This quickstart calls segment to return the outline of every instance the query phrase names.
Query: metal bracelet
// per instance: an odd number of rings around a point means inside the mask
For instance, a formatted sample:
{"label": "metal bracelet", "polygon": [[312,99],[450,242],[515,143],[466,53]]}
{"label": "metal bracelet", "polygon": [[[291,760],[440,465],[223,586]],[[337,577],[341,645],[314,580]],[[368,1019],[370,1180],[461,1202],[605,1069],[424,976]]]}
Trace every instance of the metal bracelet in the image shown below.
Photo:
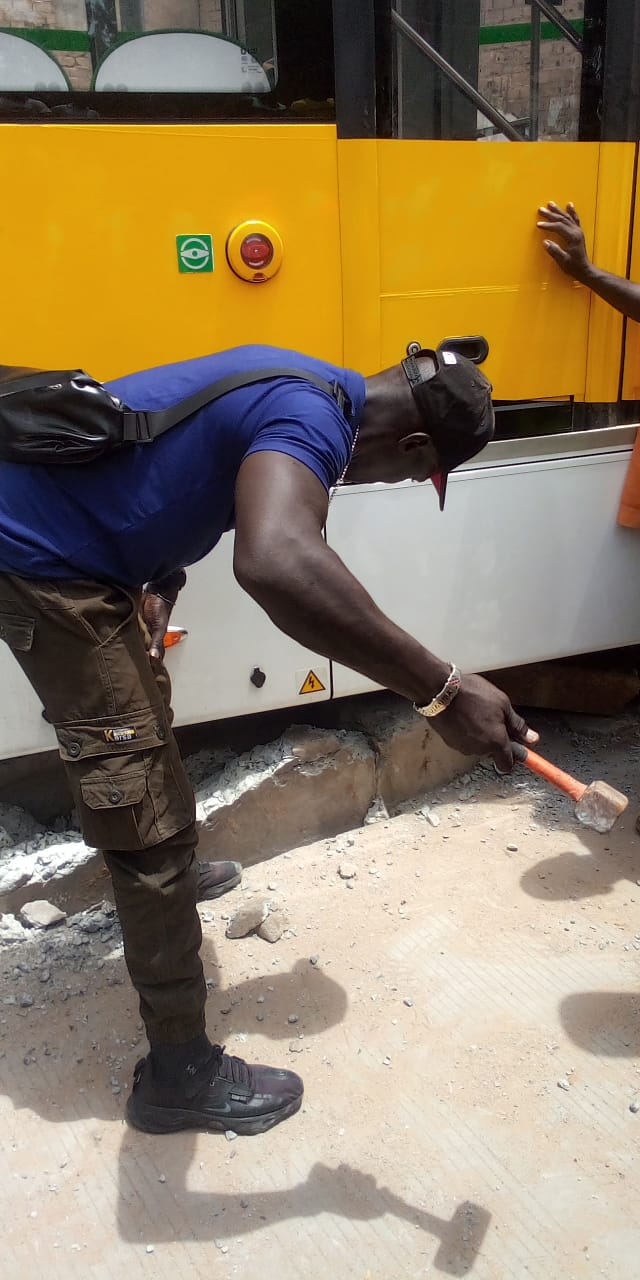
{"label": "metal bracelet", "polygon": [[428,704],[421,706],[413,704],[415,712],[425,717],[433,718],[448,708],[459,692],[461,685],[461,672],[452,662],[450,673],[441,691]]}

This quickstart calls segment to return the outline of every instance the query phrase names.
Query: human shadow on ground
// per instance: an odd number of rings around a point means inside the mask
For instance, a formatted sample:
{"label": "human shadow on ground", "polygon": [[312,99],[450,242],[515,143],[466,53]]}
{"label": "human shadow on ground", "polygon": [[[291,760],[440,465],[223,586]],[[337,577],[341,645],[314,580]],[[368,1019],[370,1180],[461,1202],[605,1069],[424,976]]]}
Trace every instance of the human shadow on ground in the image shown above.
{"label": "human shadow on ground", "polygon": [[560,1003],[560,1015],[565,1031],[580,1048],[598,1056],[634,1058],[640,1056],[640,993],[593,991],[570,994]]}
{"label": "human shadow on ground", "polygon": [[[105,1123],[121,1123],[135,1059],[147,1050],[140,1031],[136,997],[129,983],[122,958],[106,954],[101,968],[62,964],[42,1006],[20,1007],[21,991],[37,989],[39,977],[33,966],[33,946],[20,944],[2,952],[3,992],[11,992],[18,1003],[2,1007],[0,1038],[2,1088],[19,1113],[4,1126],[8,1150],[20,1142],[19,1110],[27,1108],[49,1123],[96,1122],[81,1140],[90,1147],[102,1140]],[[190,1132],[157,1138],[124,1129],[118,1164],[117,1228],[124,1240],[152,1242],[225,1239],[295,1219],[324,1213],[367,1222],[389,1214],[411,1223],[438,1240],[434,1267],[447,1275],[465,1277],[472,1269],[491,1220],[482,1205],[462,1202],[449,1222],[378,1185],[373,1174],[344,1165],[334,1169],[318,1162],[304,1181],[284,1190],[252,1193],[246,1201],[238,1195],[190,1190],[188,1184],[198,1136]],[[345,990],[320,969],[299,958],[287,972],[269,969],[229,990],[215,988],[209,998],[210,1012],[215,1020],[216,1006],[237,998],[216,1037],[250,1028],[271,1039],[294,1038],[301,1032],[313,1034],[342,1021],[348,1005]],[[203,958],[206,975],[221,976],[210,939],[204,939]],[[216,1167],[224,1170],[229,1149],[222,1135],[209,1139],[217,1144]],[[300,1023],[291,1026],[286,1018],[295,996],[298,1001]],[[255,1008],[265,1008],[268,1000],[270,1011],[263,1024],[255,1024]],[[299,1150],[299,1137],[292,1125],[305,1123],[302,1117],[290,1121],[292,1141]],[[113,1073],[123,1085],[119,1094],[112,1093]],[[269,1134],[254,1140],[265,1147]],[[158,1185],[161,1170],[167,1185]],[[265,1005],[256,1004],[263,993]]]}
{"label": "human shadow on ground", "polygon": [[[304,1219],[326,1214],[366,1223],[390,1214],[437,1238],[439,1245],[432,1264],[444,1275],[466,1277],[474,1267],[492,1217],[481,1205],[469,1202],[459,1204],[450,1220],[431,1214],[377,1183],[375,1176],[343,1163],[335,1169],[319,1162],[313,1165],[306,1180],[284,1190],[247,1193],[245,1197],[218,1191],[189,1191],[186,1185],[197,1142],[195,1134],[178,1134],[169,1139],[147,1138],[142,1153],[140,1135],[126,1133],[120,1149],[118,1223],[121,1238],[133,1242],[215,1241],[219,1244],[257,1230],[264,1230],[294,1219]],[[371,1238],[372,1256],[380,1246],[376,1237]],[[164,1186],[158,1187],[159,1175],[167,1179]],[[362,1259],[363,1268],[367,1266],[366,1254]],[[265,1134],[258,1141],[269,1141]]]}
{"label": "human shadow on ground", "polygon": [[[113,1120],[121,1118],[136,1059],[149,1049],[140,1027],[136,994],[131,987],[122,957],[105,955],[99,968],[94,958],[81,969],[78,961],[59,962],[52,979],[41,986],[41,968],[35,967],[33,943],[3,948],[0,959],[2,997],[16,1002],[0,1006],[0,1071],[3,1092],[11,1098],[16,1109],[29,1108],[49,1121],[58,1122],[90,1118]],[[201,951],[206,978],[221,983],[208,992],[207,1021],[210,1038],[222,1042],[230,1036],[260,1035],[272,1040],[294,1040],[301,1036],[316,1034],[342,1021],[349,1006],[345,989],[320,968],[299,957],[287,971],[264,967],[265,971],[228,989],[211,940],[205,937]],[[250,1058],[252,1054],[235,1043],[229,1049]],[[274,1057],[274,1065],[284,1065],[281,1049]],[[34,1002],[29,1008],[20,1006],[25,995]],[[295,1010],[298,1021],[292,1026],[287,1017]],[[122,1093],[111,1093],[115,1078]]]}

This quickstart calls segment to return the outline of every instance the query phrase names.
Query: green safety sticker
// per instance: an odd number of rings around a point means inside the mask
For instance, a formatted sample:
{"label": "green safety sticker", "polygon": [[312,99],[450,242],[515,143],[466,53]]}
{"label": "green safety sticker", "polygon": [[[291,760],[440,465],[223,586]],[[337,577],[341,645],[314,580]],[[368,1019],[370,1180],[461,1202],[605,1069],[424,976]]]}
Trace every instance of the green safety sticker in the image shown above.
{"label": "green safety sticker", "polygon": [[213,272],[214,267],[213,243],[211,234],[191,234],[189,235],[177,235],[176,240],[178,263],[178,268],[181,273],[194,273]]}

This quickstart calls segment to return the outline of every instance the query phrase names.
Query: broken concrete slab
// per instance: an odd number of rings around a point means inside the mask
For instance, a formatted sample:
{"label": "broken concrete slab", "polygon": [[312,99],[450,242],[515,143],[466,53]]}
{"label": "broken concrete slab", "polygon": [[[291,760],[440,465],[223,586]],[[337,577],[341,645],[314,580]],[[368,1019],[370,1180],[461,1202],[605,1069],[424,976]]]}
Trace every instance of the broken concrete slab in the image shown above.
{"label": "broken concrete slab", "polygon": [[362,699],[340,709],[340,715],[347,717],[350,725],[364,735],[376,758],[377,792],[389,808],[449,782],[460,773],[468,771],[477,758],[464,755],[448,747],[425,718],[418,715],[407,701],[395,695],[385,693],[370,699]]}
{"label": "broken concrete slab", "polygon": [[[185,762],[195,784],[200,837],[198,855],[203,861],[233,858],[248,866],[320,837],[330,837],[360,826],[368,814],[385,819],[389,808],[449,781],[470,766],[470,758],[448,749],[425,719],[416,715],[406,701],[388,693],[351,701],[331,711],[345,721],[336,728],[293,726],[275,740],[235,756],[226,748],[203,749]],[[0,804],[0,911],[17,912],[27,900],[46,896],[72,911],[97,899],[105,872],[101,854],[85,845],[66,817],[58,819],[53,830],[47,830],[23,810]]]}
{"label": "broken concrete slab", "polygon": [[20,911],[20,917],[23,923],[34,928],[48,929],[63,922],[66,918],[66,913],[47,900],[42,899],[32,901],[25,904]]}
{"label": "broken concrete slab", "polygon": [[260,746],[236,759],[222,770],[211,793],[202,788],[196,796],[200,838],[199,858],[236,858],[246,866],[322,836],[330,836],[361,824],[376,793],[375,781],[376,763],[374,754],[362,734],[297,726],[266,746]]}

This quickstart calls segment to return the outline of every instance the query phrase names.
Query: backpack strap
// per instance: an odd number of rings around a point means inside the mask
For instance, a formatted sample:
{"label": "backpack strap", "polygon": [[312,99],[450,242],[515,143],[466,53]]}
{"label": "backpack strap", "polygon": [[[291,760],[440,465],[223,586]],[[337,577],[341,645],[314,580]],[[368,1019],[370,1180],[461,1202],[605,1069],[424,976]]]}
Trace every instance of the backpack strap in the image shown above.
{"label": "backpack strap", "polygon": [[338,381],[330,382],[313,373],[289,368],[272,367],[241,374],[230,375],[203,388],[193,395],[164,410],[156,411],[136,411],[128,410],[124,411],[123,443],[149,443],[206,405],[237,389],[261,382],[283,377],[293,378],[311,383],[330,396],[336,403],[340,411],[348,417],[352,411],[351,401]]}

